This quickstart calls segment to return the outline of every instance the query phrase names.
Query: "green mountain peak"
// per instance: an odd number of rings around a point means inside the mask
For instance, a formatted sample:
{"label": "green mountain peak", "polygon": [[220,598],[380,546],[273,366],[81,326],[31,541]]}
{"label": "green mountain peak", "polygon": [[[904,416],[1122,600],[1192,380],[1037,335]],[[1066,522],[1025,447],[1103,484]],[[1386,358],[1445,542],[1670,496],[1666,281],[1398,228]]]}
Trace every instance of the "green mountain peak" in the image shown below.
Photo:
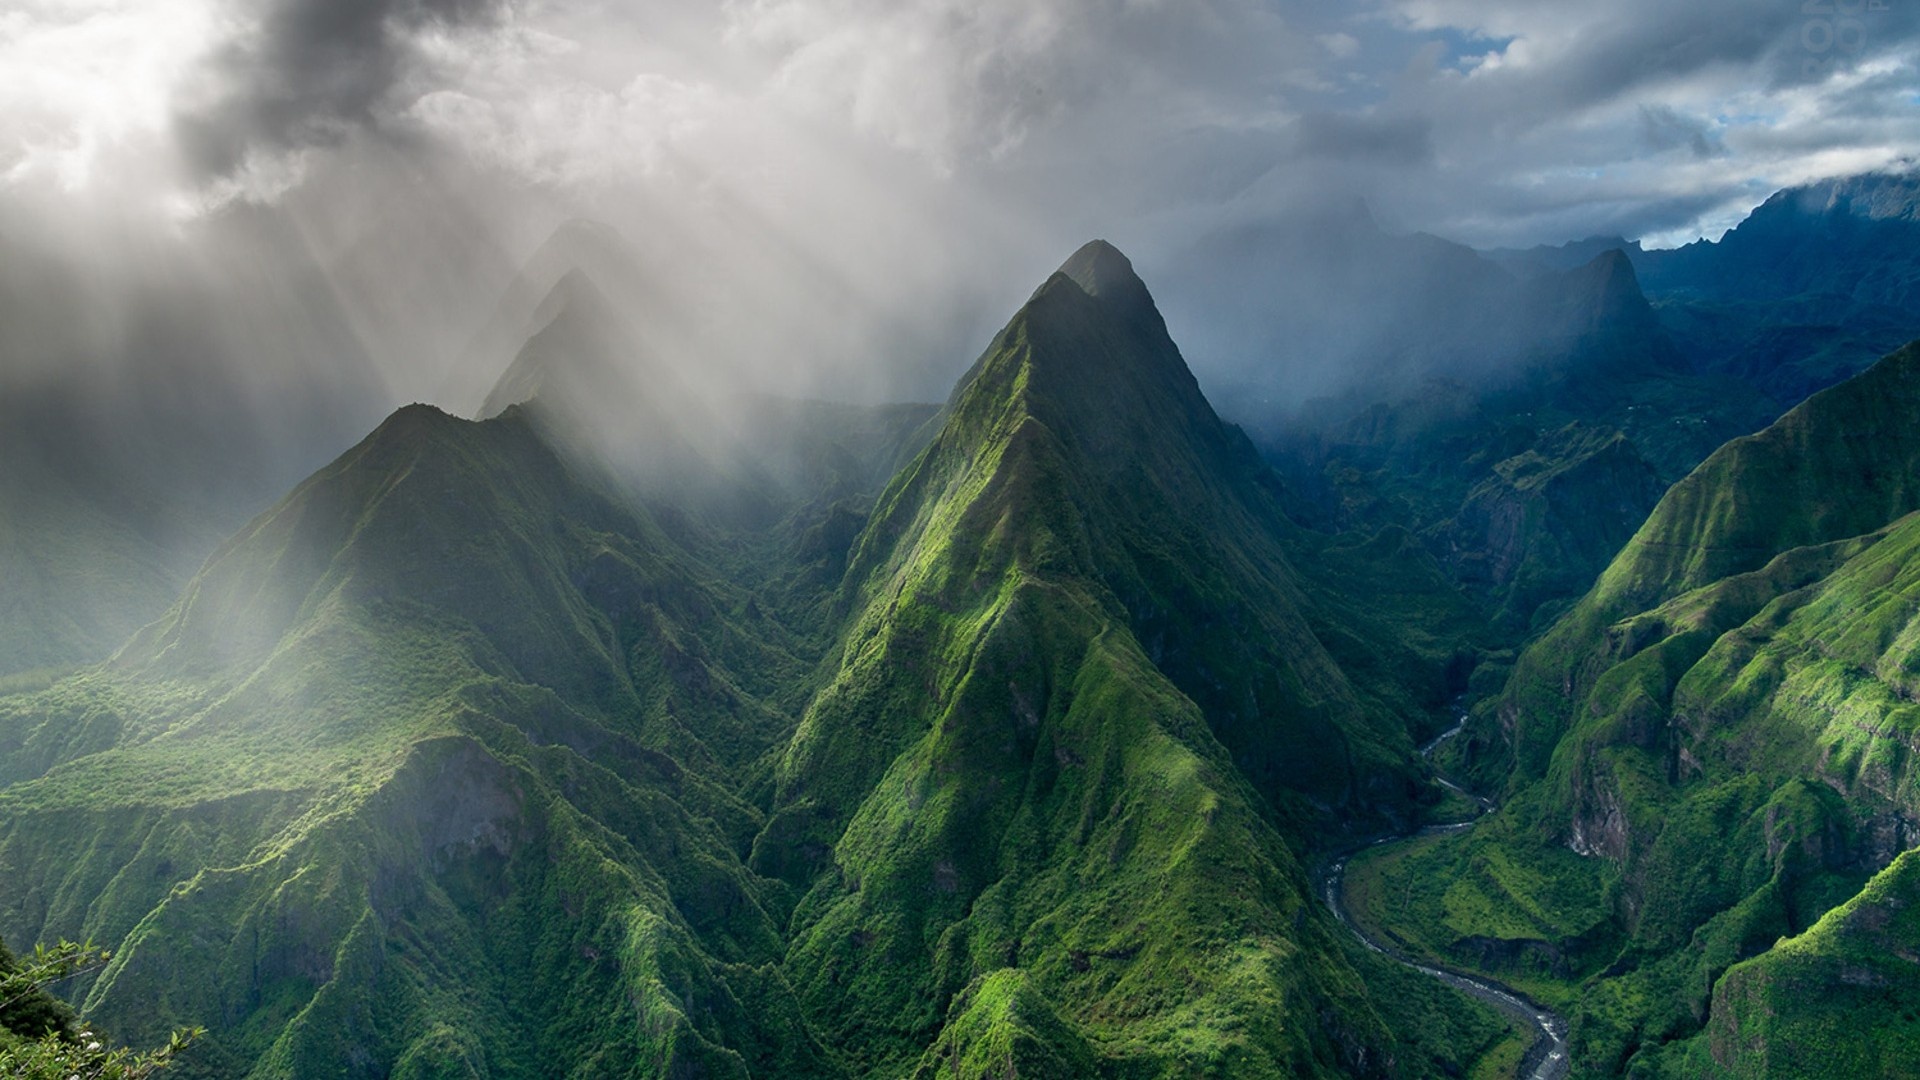
{"label": "green mountain peak", "polygon": [[[1307,536],[1285,519],[1253,448],[1209,406],[1124,256],[1095,244],[1052,277],[998,334],[935,422],[939,429],[877,496],[838,517],[851,553],[832,579],[782,564],[782,531],[701,515],[680,495],[633,492],[560,443],[583,395],[630,423],[671,396],[633,393],[618,315],[583,275],[556,282],[553,319],[531,338],[511,373],[532,400],[477,423],[410,406],[262,515],[209,559],[177,606],[105,667],[38,694],[0,698],[0,905],[17,940],[88,935],[119,943],[114,964],[85,988],[89,1014],[129,1034],[205,1019],[211,1075],[298,1078],[358,1060],[354,1076],[620,1074],[808,1078],[1024,1075],[1269,1077],[1371,1073],[1380,1047],[1425,1066],[1460,1056],[1419,1035],[1420,1016],[1465,1016],[1459,1005],[1370,999],[1365,989],[1393,976],[1316,905],[1303,855],[1319,832],[1407,821],[1438,796],[1417,753],[1457,647],[1430,562],[1395,533],[1354,548]],[[1418,647],[1352,590],[1380,582],[1405,599],[1393,616],[1420,626]]]}
{"label": "green mountain peak", "polygon": [[1017,404],[1056,436],[1083,450],[1086,467],[1102,470],[1127,470],[1157,459],[1158,467],[1200,468],[1194,456],[1233,470],[1258,469],[1257,456],[1241,434],[1218,418],[1170,336],[1149,291],[1123,255],[1102,240],[1084,245],[1041,285],[956,388],[950,407],[956,416],[976,418]]}
{"label": "green mountain peak", "polygon": [[[944,1029],[1009,1042],[1042,1071],[1101,1048],[1120,1074],[1162,1075],[1174,1067],[1244,1076],[1299,1075],[1390,1037],[1378,1016],[1341,1007],[1311,1014],[1296,1007],[1354,971],[1307,906],[1310,883],[1279,828],[1330,824],[1335,806],[1362,815],[1408,813],[1420,771],[1400,707],[1356,690],[1341,662],[1372,663],[1420,682],[1432,668],[1382,657],[1363,629],[1346,635],[1337,661],[1315,625],[1342,598],[1294,565],[1287,543],[1299,536],[1279,511],[1250,445],[1212,412],[1124,256],[1098,243],[1081,250],[1012,317],[949,400],[938,434],[881,495],[841,583],[847,614],[837,660],[776,764],[770,814],[748,864],[806,893],[794,917],[791,968],[800,999],[861,1075],[946,1074]],[[1192,1052],[1168,1049],[1157,1036],[1177,1010],[1206,1017]],[[1246,894],[1291,917],[1217,924]],[[1316,563],[1363,580],[1346,553],[1318,552]],[[1130,987],[1152,985],[1172,996],[1129,1010]],[[1263,956],[1260,975],[1238,983],[1239,956]],[[1177,938],[1207,942],[1178,961]]]}

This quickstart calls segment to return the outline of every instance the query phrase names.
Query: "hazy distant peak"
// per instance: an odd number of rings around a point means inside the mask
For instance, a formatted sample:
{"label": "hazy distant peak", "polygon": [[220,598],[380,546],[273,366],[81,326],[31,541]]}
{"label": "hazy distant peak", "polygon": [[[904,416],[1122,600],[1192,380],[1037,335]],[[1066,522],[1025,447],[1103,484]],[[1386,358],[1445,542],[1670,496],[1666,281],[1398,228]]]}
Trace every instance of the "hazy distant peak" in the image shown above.
{"label": "hazy distant peak", "polygon": [[1757,218],[1786,213],[1808,216],[1843,216],[1869,220],[1920,219],[1920,172],[1872,173],[1826,180],[1777,192],[1752,214]]}
{"label": "hazy distant peak", "polygon": [[612,225],[589,218],[573,218],[560,223],[541,246],[543,250],[559,257],[570,259],[597,257],[601,252],[611,252],[623,255],[630,248],[625,235]]}
{"label": "hazy distant peak", "polygon": [[546,292],[535,307],[526,327],[528,338],[550,324],[579,297],[593,290],[590,278],[577,267],[566,271]]}
{"label": "hazy distant peak", "polygon": [[588,273],[576,267],[565,272],[543,298],[536,312],[536,329],[490,392],[477,416],[491,418],[511,405],[526,403],[544,392],[585,398],[618,399],[643,384],[638,372],[625,370],[647,359],[632,337],[632,330]]}
{"label": "hazy distant peak", "polygon": [[1629,283],[1633,281],[1635,272],[1629,256],[1620,248],[1607,248],[1596,255],[1579,271],[1596,279],[1612,283],[1623,279]]}
{"label": "hazy distant peak", "polygon": [[559,307],[572,307],[578,305],[606,305],[610,302],[606,294],[590,274],[582,268],[575,267],[569,269],[562,275],[549,292],[547,300],[543,302],[543,307],[549,304],[556,305],[556,314]]}
{"label": "hazy distant peak", "polygon": [[1577,306],[1581,313],[1576,322],[1587,332],[1605,329],[1623,329],[1631,327],[1649,331],[1656,320],[1639,282],[1637,274],[1629,254],[1617,248],[1610,248],[1600,252],[1585,264],[1567,272],[1567,301]]}

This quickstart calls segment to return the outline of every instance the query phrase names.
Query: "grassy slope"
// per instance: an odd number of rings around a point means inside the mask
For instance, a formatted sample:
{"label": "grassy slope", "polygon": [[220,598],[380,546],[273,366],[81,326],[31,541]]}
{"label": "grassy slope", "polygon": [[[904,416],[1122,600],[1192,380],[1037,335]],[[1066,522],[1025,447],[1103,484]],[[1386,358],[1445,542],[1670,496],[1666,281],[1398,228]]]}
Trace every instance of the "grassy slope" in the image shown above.
{"label": "grassy slope", "polygon": [[[1527,970],[1543,980],[1542,992],[1576,1003],[1574,1041],[1585,1069],[1693,1075],[1710,1037],[1720,1054],[1723,1005],[1758,986],[1749,974],[1733,996],[1722,976],[1743,959],[1769,971],[1776,939],[1802,934],[1916,839],[1910,825],[1920,801],[1910,762],[1920,726],[1911,698],[1920,606],[1920,445],[1909,419],[1920,404],[1920,349],[1907,348],[1855,380],[1818,395],[1762,433],[1727,445],[1673,490],[1583,602],[1521,658],[1504,698],[1465,744],[1463,762],[1494,776],[1512,748],[1511,803],[1494,824],[1379,870],[1383,890],[1404,889],[1409,905],[1381,912],[1403,935],[1440,955]],[[1777,1026],[1754,1025],[1741,1070],[1773,1053],[1766,1031],[1797,1032],[1821,1011],[1820,994],[1767,996]],[[1856,1002],[1855,1027],[1875,1043],[1915,1007],[1911,989],[1896,980]],[[1819,1075],[1862,1075],[1836,1056]],[[1419,883],[1449,880],[1444,892]]]}
{"label": "grassy slope", "polygon": [[[714,538],[698,521],[629,508],[548,449],[520,414],[472,425],[417,406],[403,411],[219,550],[176,607],[102,667],[0,705],[0,922],[12,938],[84,936],[119,944],[118,960],[86,989],[92,1015],[129,1039],[186,1021],[212,1027],[198,1066],[212,1076],[665,1075],[995,1075],[1003,1065],[1067,1073],[1430,1076],[1511,1050],[1505,1023],[1432,983],[1361,951],[1311,901],[1297,851],[1333,812],[1406,818],[1432,799],[1406,717],[1439,700],[1465,617],[1431,563],[1402,533],[1355,545],[1298,534],[1280,516],[1246,441],[1212,416],[1137,281],[1098,261],[1050,281],[956,395],[932,444],[894,480],[864,525],[829,543],[803,515],[766,539]],[[851,567],[837,599],[822,568]],[[805,691],[825,686],[793,731]],[[821,627],[844,629],[830,658]]]}
{"label": "grassy slope", "polygon": [[768,680],[799,670],[769,626],[734,615],[726,591],[705,586],[701,570],[580,484],[515,420],[473,426],[418,407],[404,411],[223,548],[172,614],[128,645],[111,665],[33,697],[5,699],[0,728],[11,783],[0,794],[0,913],[23,937],[86,936],[122,943],[116,963],[91,986],[87,1007],[114,1030],[137,1034],[192,1020],[216,1031],[199,1061],[213,1075],[535,1075],[558,1063],[592,1073],[653,1075],[697,1065],[716,1075],[837,1073],[806,1031],[778,973],[780,923],[736,857],[758,815],[728,792],[730,773],[785,730],[728,663]]}
{"label": "grassy slope", "polygon": [[[1407,767],[1407,732],[1383,730],[1297,612],[1306,599],[1256,514],[1269,513],[1244,445],[1210,413],[1130,271],[1118,282],[1086,274],[1097,296],[1058,274],[1009,325],[956,394],[942,432],[886,493],[854,558],[855,610],[838,671],[803,721],[780,766],[775,815],[755,846],[755,867],[806,886],[787,966],[826,1038],[854,1051],[857,1071],[888,1076],[914,1060],[984,1076],[994,1062],[1033,1060],[1056,1070],[1091,1055],[1103,1073],[1134,1076],[1224,1070],[1244,1076],[1423,1070],[1418,1048],[1388,1066],[1376,1048],[1395,1044],[1334,928],[1307,898],[1305,877],[1271,815],[1296,811],[1300,793],[1349,804],[1371,789],[1396,797],[1402,782],[1371,779]],[[1203,710],[1180,682],[1212,663],[1202,698],[1244,697],[1246,707]],[[1448,1019],[1459,1007],[1428,999],[1426,1011]],[[964,1047],[940,1031],[979,1031]]]}
{"label": "grassy slope", "polygon": [[1675,1072],[1730,1080],[1787,1075],[1890,1077],[1907,1075],[1920,1057],[1920,916],[1920,852],[1908,851],[1875,878],[1855,897],[1827,914],[1811,930],[1731,969],[1715,989],[1713,1019],[1706,1037],[1687,1044]]}

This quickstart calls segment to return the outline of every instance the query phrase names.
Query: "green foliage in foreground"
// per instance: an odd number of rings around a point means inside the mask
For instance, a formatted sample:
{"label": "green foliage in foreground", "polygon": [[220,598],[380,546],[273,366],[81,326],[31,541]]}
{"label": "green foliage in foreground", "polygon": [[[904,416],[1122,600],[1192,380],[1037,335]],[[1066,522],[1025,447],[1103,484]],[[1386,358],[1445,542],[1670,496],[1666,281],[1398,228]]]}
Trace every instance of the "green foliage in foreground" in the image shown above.
{"label": "green foliage in foreground", "polygon": [[205,1033],[201,1028],[175,1030],[160,1048],[144,1052],[108,1046],[92,1031],[76,1024],[69,1009],[46,991],[47,986],[106,963],[111,955],[87,945],[64,942],[50,949],[39,945],[31,956],[18,959],[0,943],[0,1077],[23,1080],[141,1080],[172,1064],[189,1045]]}

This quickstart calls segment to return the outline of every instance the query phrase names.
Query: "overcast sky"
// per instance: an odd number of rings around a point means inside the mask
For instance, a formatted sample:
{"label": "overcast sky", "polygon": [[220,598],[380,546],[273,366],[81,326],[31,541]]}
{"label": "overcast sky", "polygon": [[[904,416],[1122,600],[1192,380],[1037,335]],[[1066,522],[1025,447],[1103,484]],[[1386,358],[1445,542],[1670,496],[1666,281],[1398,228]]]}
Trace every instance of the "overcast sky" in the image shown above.
{"label": "overcast sky", "polygon": [[[762,313],[731,347],[850,354],[879,349],[930,356],[901,364],[943,370],[983,341],[948,342],[1033,288],[1036,273],[1094,234],[1112,237],[1147,270],[1184,235],[1282,216],[1303,199],[1362,196],[1383,224],[1492,247],[1618,233],[1664,245],[1718,234],[1779,186],[1899,165],[1920,150],[1920,0],[1608,0],[1385,0],[1340,5],[1189,0],[657,0],[10,0],[0,8],[0,212],[84,228],[149,220],[177,230],[237,206],[299,206],[303,231],[327,270],[418,259],[430,277],[450,238],[352,260],[380,203],[449,195],[448,236],[485,221],[486,246],[510,265],[567,215],[609,218],[658,252],[719,251],[709,283],[742,282],[749,298],[780,285],[799,299]],[[449,300],[422,350],[446,353],[476,312]],[[492,294],[503,282],[469,266],[474,291]]]}

